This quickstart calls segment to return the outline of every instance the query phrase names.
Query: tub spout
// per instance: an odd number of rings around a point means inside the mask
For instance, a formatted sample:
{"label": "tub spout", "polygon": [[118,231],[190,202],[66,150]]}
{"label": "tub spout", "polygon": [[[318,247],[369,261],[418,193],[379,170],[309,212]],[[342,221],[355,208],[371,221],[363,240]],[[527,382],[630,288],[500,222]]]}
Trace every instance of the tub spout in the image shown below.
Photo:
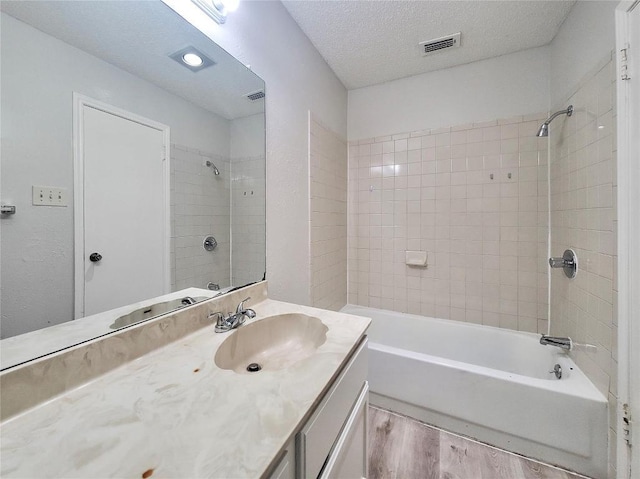
{"label": "tub spout", "polygon": [[555,337],[544,335],[542,335],[540,339],[540,344],[545,345],[550,345],[555,346],[568,351],[572,349],[573,345],[572,340],[567,337]]}

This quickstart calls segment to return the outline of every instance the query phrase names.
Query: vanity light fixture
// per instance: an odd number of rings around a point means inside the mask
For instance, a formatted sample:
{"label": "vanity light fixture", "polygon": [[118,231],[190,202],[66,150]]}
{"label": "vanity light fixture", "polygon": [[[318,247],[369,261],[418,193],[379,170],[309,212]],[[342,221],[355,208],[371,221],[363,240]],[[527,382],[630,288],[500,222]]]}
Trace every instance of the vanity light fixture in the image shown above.
{"label": "vanity light fixture", "polygon": [[194,72],[199,71],[210,66],[215,65],[214,61],[210,59],[201,52],[195,48],[190,46],[169,55],[169,57],[173,59],[180,64]]}
{"label": "vanity light fixture", "polygon": [[225,23],[228,13],[235,11],[238,8],[240,0],[191,0],[196,5],[215,21],[220,24]]}

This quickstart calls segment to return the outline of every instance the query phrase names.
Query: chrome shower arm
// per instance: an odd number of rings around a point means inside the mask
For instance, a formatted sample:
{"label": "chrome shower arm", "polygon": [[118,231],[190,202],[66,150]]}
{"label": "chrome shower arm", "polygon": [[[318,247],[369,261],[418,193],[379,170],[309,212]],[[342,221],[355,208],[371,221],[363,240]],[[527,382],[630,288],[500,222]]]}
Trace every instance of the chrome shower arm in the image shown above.
{"label": "chrome shower arm", "polygon": [[562,110],[554,113],[544,122],[548,125],[554,119],[558,116],[565,114],[568,116],[571,116],[573,111],[573,107],[571,104],[566,110]]}
{"label": "chrome shower arm", "polygon": [[571,116],[573,111],[573,106],[569,105],[567,109],[556,112],[551,115],[540,127],[536,135],[538,137],[548,137],[548,126],[557,116],[565,114],[568,116]]}

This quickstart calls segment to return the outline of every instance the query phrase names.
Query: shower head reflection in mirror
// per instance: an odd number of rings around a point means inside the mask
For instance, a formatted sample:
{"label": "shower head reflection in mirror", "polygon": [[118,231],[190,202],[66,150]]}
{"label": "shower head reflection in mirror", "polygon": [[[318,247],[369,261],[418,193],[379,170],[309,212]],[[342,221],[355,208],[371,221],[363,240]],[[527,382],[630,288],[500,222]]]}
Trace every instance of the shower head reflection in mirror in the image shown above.
{"label": "shower head reflection in mirror", "polygon": [[209,160],[206,160],[205,165],[212,168],[214,173],[216,176],[220,175],[220,171],[219,170],[213,162]]}

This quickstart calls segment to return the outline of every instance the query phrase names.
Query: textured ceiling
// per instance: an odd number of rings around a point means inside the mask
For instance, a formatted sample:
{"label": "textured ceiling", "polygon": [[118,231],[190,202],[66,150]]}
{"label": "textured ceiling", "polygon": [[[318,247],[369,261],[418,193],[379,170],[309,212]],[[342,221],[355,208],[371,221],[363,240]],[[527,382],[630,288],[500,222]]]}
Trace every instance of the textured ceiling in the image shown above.
{"label": "textured ceiling", "polygon": [[[13,1],[1,0],[0,5],[2,11],[44,32],[150,82],[195,104],[228,119],[243,117],[264,111],[264,101],[251,102],[243,95],[265,88],[262,80],[161,2],[154,1]],[[218,64],[194,74],[167,56],[188,46],[194,46]]]}
{"label": "textured ceiling", "polygon": [[[421,1],[283,0],[284,5],[348,90],[502,55],[547,44],[552,40],[576,0],[462,1]],[[418,43],[443,36],[462,31],[461,47],[422,57]]]}

